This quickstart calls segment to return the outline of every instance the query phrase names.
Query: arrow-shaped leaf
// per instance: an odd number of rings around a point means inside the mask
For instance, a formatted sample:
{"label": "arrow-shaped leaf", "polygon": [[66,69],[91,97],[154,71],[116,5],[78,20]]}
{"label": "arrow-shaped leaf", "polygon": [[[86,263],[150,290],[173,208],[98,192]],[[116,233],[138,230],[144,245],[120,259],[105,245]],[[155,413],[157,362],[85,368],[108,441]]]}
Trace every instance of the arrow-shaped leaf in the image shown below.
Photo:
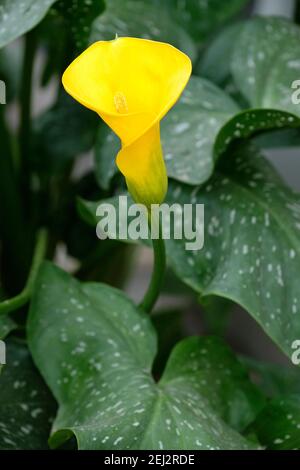
{"label": "arrow-shaped leaf", "polygon": [[225,420],[240,429],[252,421],[265,402],[248,379],[245,370],[223,343],[217,339],[191,338],[179,343],[171,355],[165,373],[157,385],[152,378],[151,369],[156,350],[156,335],[148,316],[137,308],[119,291],[103,284],[81,284],[66,273],[49,264],[45,264],[40,273],[32,303],[28,327],[30,346],[34,359],[60,405],[50,442],[53,448],[75,434],[80,449],[241,449],[256,447],[223,421]]}

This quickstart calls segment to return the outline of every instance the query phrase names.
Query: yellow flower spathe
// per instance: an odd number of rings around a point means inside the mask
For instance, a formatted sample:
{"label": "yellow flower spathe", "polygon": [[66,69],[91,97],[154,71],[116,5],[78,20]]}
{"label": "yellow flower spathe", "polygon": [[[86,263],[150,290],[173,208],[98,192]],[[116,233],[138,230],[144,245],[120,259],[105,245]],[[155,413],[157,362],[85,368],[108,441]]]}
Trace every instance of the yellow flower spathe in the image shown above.
{"label": "yellow flower spathe", "polygon": [[191,72],[191,61],[185,54],[168,44],[136,38],[118,38],[112,41],[104,41],[96,42],[85,51],[68,67],[63,76],[63,84],[67,92],[83,105],[96,112],[121,139],[122,147],[117,156],[116,164],[125,177],[129,191],[135,200],[148,206],[163,202],[167,189],[167,177],[160,140],[160,121],[178,99],[189,79]]}

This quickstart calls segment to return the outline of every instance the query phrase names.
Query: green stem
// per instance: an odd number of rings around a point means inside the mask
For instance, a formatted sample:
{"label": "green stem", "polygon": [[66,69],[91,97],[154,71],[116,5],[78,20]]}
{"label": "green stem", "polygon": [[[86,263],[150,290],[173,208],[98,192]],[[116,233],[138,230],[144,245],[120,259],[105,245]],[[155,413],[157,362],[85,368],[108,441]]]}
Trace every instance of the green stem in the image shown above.
{"label": "green stem", "polygon": [[22,78],[21,97],[20,95],[21,112],[19,141],[20,145],[21,171],[22,186],[26,199],[27,204],[30,191],[30,158],[31,136],[31,112],[32,90],[32,78],[34,63],[37,42],[36,41],[36,32],[33,30],[26,35],[25,40],[25,46],[23,63]]}
{"label": "green stem", "polygon": [[46,253],[47,243],[47,231],[44,229],[42,229],[38,232],[36,245],[29,274],[26,284],[24,288],[20,294],[10,299],[6,300],[0,304],[0,315],[9,313],[25,305],[30,299],[34,285],[40,265],[44,258]]}
{"label": "green stem", "polygon": [[13,162],[13,158],[9,133],[5,120],[4,112],[4,108],[0,106],[0,139],[1,145],[0,168],[0,237],[2,245],[1,256],[1,263],[2,279],[6,286],[13,285],[18,290],[23,286],[28,268],[29,250],[27,249],[26,226],[23,216],[22,200],[17,182],[17,177]]}
{"label": "green stem", "polygon": [[149,287],[140,305],[141,308],[148,313],[150,313],[154,306],[159,296],[163,283],[166,265],[166,261],[165,246],[164,241],[161,235],[161,227],[159,230],[159,239],[153,239],[152,241],[154,256],[154,265],[151,279]]}

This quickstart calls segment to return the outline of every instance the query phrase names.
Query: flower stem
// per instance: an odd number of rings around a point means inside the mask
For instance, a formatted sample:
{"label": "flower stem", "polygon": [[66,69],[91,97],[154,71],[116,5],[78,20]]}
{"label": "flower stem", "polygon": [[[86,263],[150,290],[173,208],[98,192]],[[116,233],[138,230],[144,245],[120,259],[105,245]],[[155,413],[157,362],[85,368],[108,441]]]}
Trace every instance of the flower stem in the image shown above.
{"label": "flower stem", "polygon": [[148,313],[150,313],[154,306],[159,296],[163,283],[166,265],[166,261],[165,246],[164,241],[161,234],[161,226],[159,229],[159,239],[153,239],[152,241],[154,256],[154,265],[151,279],[150,284],[146,293],[140,305],[141,308]]}
{"label": "flower stem", "polygon": [[47,243],[47,231],[44,229],[40,229],[37,236],[37,240],[30,270],[28,278],[25,286],[21,293],[14,297],[10,299],[3,301],[0,305],[0,315],[9,313],[25,305],[30,299],[35,281],[40,265],[44,258],[46,253]]}

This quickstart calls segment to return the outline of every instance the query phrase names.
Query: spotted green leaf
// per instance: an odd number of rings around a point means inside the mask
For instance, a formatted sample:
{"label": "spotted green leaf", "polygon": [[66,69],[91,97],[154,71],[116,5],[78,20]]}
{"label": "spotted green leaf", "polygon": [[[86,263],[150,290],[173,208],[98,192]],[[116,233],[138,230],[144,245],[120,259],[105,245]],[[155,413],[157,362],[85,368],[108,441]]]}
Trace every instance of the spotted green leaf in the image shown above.
{"label": "spotted green leaf", "polygon": [[[60,405],[50,441],[52,448],[60,445],[74,433],[80,449],[209,449],[213,448],[242,449],[255,447],[224,421],[229,422],[237,428],[244,428],[257,414],[264,402],[260,394],[248,380],[245,370],[223,343],[219,339],[190,338],[180,343],[173,351],[161,380],[156,385],[151,374],[152,364],[155,356],[157,339],[149,317],[135,306],[123,293],[107,285],[94,283],[82,284],[51,264],[45,263],[40,272],[31,307],[28,329],[30,348],[36,363]],[[243,416],[238,414],[243,408]]]}
{"label": "spotted green leaf", "polygon": [[104,0],[58,0],[55,6],[55,10],[61,14],[70,33],[78,50],[82,50],[88,46],[91,28],[94,20],[101,14],[105,7]]}
{"label": "spotted green leaf", "polygon": [[55,413],[56,405],[48,389],[47,389],[40,376],[34,367],[28,350],[24,345],[15,341],[11,341],[7,343],[6,365],[4,366],[0,376],[0,449],[15,450],[39,450],[48,448],[47,441],[49,434],[52,420]]}
{"label": "spotted green leaf", "polygon": [[296,115],[300,116],[300,104],[292,103],[292,83],[300,77],[300,51],[299,47],[300,37],[300,28],[286,19],[275,18],[255,18],[245,23],[238,38],[233,55],[231,69],[237,86],[247,99],[252,107],[273,108],[282,109]]}
{"label": "spotted green leaf", "polygon": [[106,4],[106,10],[100,17],[95,20],[91,35],[91,42],[99,40],[111,40],[115,38],[116,34],[119,36],[130,36],[156,40],[169,43],[177,47],[188,54],[192,60],[196,58],[197,52],[195,45],[188,33],[181,27],[180,23],[175,22],[167,5],[150,0],[110,0]]}
{"label": "spotted green leaf", "polygon": [[232,141],[239,139],[245,139],[257,133],[273,129],[290,128],[300,128],[300,120],[298,116],[284,111],[272,109],[251,109],[241,111],[231,98],[215,85],[204,79],[192,77],[182,97],[174,108],[162,122],[162,139],[165,158],[169,176],[182,182],[196,185],[207,181],[212,174],[217,160],[226,150]]}
{"label": "spotted green leaf", "polygon": [[197,51],[191,40],[191,37],[199,47],[217,28],[239,12],[248,0],[227,0],[225,3],[218,0],[201,1],[197,0],[162,0],[110,0],[107,3],[107,11],[104,18],[96,24],[96,30],[105,35],[109,35],[110,40],[115,34],[124,35],[134,35],[138,37],[145,37],[172,43],[176,45],[180,46],[194,58],[196,57]]}
{"label": "spotted green leaf", "polygon": [[[222,41],[222,47],[235,38],[234,52],[230,51],[226,70],[220,72],[223,80],[231,69],[237,87],[249,101],[249,109],[240,111],[237,106],[224,92],[200,79],[196,79],[189,86],[179,103],[161,125],[169,131],[162,134],[168,144],[165,154],[169,176],[188,184],[199,184],[207,180],[212,173],[217,159],[227,149],[230,142],[241,138],[246,139],[258,133],[284,128],[299,128],[300,104],[292,103],[292,83],[299,78],[300,60],[299,47],[300,29],[286,20],[259,18],[235,25],[226,31],[226,41]],[[218,42],[212,54],[214,65],[216,55],[221,48]],[[176,138],[176,128],[182,134]],[[188,101],[186,95],[191,96]]]}
{"label": "spotted green leaf", "polygon": [[[166,240],[167,253],[169,261],[179,278],[203,296],[216,295],[230,299],[242,305],[254,318],[274,341],[291,357],[293,352],[292,343],[300,337],[300,286],[297,278],[300,268],[300,197],[283,184],[281,179],[253,145],[240,144],[225,155],[219,162],[213,176],[205,186],[193,187],[170,181],[166,202],[185,204],[205,204],[205,238],[203,250],[187,251],[185,247],[186,239],[176,240]],[[85,203],[81,201],[81,214],[90,222],[97,223],[96,210],[98,203]],[[118,206],[118,198],[109,201]]]}
{"label": "spotted green leaf", "polygon": [[54,4],[56,0],[2,0],[0,7],[0,48],[4,46],[30,30],[36,26],[44,17],[47,13],[50,7]]}
{"label": "spotted green leaf", "polygon": [[214,156],[216,161],[227,149],[233,140],[242,139],[247,139],[253,135],[271,130],[290,129],[296,129],[299,134],[300,118],[296,115],[284,111],[273,109],[251,109],[249,110],[242,111],[231,118],[226,123],[220,130],[216,138],[214,146]]}
{"label": "spotted green leaf", "polygon": [[169,176],[186,183],[199,184],[206,181],[212,175],[214,163],[214,143],[219,131],[229,118],[236,114],[239,110],[238,106],[220,89],[206,80],[196,77],[192,77],[179,102],[162,122],[162,143]]}
{"label": "spotted green leaf", "polygon": [[261,444],[268,449],[277,450],[300,450],[300,402],[299,395],[290,395],[285,397],[274,399],[267,405],[259,415],[251,428],[257,436]]}
{"label": "spotted green leaf", "polygon": [[218,158],[223,154],[234,140],[246,139],[255,134],[273,129],[290,128],[300,128],[300,118],[288,112],[271,109],[253,109],[240,111],[236,104],[223,92],[211,83],[203,79],[193,78],[179,102],[162,123],[162,139],[165,158],[169,176],[181,182],[196,185],[207,181],[212,174]]}

